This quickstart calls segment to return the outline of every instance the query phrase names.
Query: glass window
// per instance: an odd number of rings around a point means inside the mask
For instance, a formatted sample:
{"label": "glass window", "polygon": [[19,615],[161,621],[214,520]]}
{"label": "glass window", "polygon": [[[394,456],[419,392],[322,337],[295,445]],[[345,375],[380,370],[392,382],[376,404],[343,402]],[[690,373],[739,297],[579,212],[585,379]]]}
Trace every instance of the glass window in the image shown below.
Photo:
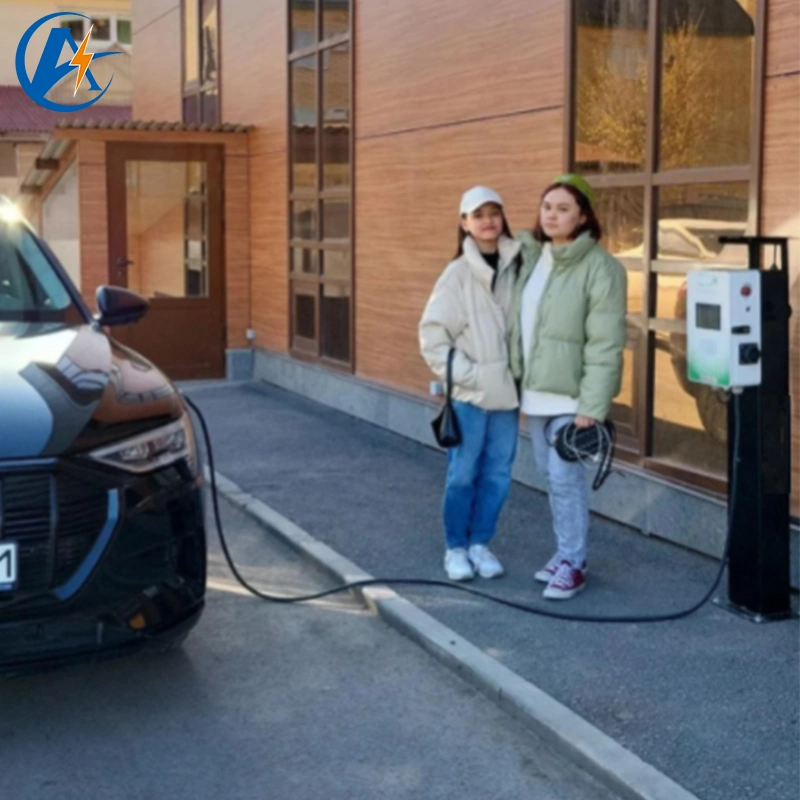
{"label": "glass window", "polygon": [[198,0],[184,0],[183,6],[184,20],[184,83],[190,83],[199,82],[199,17]]}
{"label": "glass window", "polygon": [[217,33],[218,29],[216,0],[201,0],[201,72],[203,82],[215,82],[217,78]]}
{"label": "glass window", "polygon": [[316,306],[315,295],[308,293],[308,289],[300,289],[296,287],[293,302],[293,315],[294,331],[296,336],[312,341],[316,339]]}
{"label": "glass window", "polygon": [[131,20],[119,19],[117,22],[117,40],[119,44],[128,45],[132,44],[132,35]]}
{"label": "glass window", "polygon": [[[756,45],[758,0],[574,0],[570,122],[573,145],[568,167],[589,174],[597,196],[596,209],[604,234],[603,243],[628,269],[628,343],[622,392],[613,409],[614,420],[633,421],[637,454],[678,468],[726,478],[720,454],[724,453],[725,419],[717,393],[689,384],[685,377],[685,315],[687,271],[697,268],[738,268],[746,266],[747,249],[720,243],[720,237],[746,234],[754,216],[749,200],[754,193],[749,176],[754,155],[762,143],[750,141],[752,122],[757,109],[754,82]],[[719,177],[709,183],[708,168],[717,168]],[[650,48],[651,35],[658,36],[658,48]],[[673,171],[681,170],[679,185]]]}
{"label": "glass window", "polygon": [[[351,7],[350,0],[289,0],[291,50],[302,57],[289,55],[290,139],[290,176],[289,211],[291,247],[289,269],[292,291],[291,315],[292,348],[307,356],[351,365],[353,357],[351,337],[352,321],[351,163],[351,46],[349,40],[325,48],[323,41],[349,34]],[[306,298],[302,309],[298,298],[309,295],[313,288],[313,302]]]}
{"label": "glass window", "polygon": [[322,85],[323,117],[322,156],[325,187],[345,187],[350,185],[350,44],[346,43],[330,50],[330,61],[321,76]]}
{"label": "glass window", "polygon": [[81,42],[85,36],[84,31],[83,19],[77,19],[73,20],[61,21],[61,27],[69,29],[72,37],[77,43]]}
{"label": "glass window", "polygon": [[595,193],[595,209],[603,231],[603,244],[609,252],[618,257],[642,259],[644,255],[643,246],[644,220],[644,189],[638,188],[612,188],[598,189]]}
{"label": "glass window", "polygon": [[350,19],[350,0],[322,0],[323,18],[323,40],[341,34],[345,34],[349,32]]}
{"label": "glass window", "polygon": [[348,363],[350,359],[350,299],[351,289],[349,285],[336,283],[327,283],[322,285],[321,292],[320,324],[321,328],[321,355],[332,360]]}
{"label": "glass window", "polygon": [[66,311],[74,309],[73,302],[64,284],[36,242],[23,225],[16,222],[0,222],[0,321],[67,321]]}
{"label": "glass window", "polygon": [[183,103],[183,122],[189,124],[200,122],[200,97],[197,93],[184,98]]}
{"label": "glass window", "polygon": [[349,250],[339,250],[329,249],[322,252],[323,260],[322,264],[324,276],[346,281],[350,279],[351,263],[351,258]]}
{"label": "glass window", "polygon": [[91,23],[92,28],[91,35],[92,38],[98,41],[110,41],[111,35],[111,20],[108,18],[92,18]]}
{"label": "glass window", "polygon": [[657,333],[656,337],[654,389],[653,456],[666,463],[722,478],[726,476],[727,454],[727,400],[725,392],[689,382],[686,377],[686,337],[684,333]]}
{"label": "glass window", "polygon": [[217,84],[219,79],[218,48],[218,7],[217,0],[183,0],[184,34],[184,122],[213,125],[219,123],[219,105]]}
{"label": "glass window", "polygon": [[632,428],[634,424],[634,378],[635,354],[632,349],[626,348],[623,353],[623,373],[620,393],[614,400],[611,412],[611,417],[616,424]]}
{"label": "glass window", "polygon": [[217,124],[218,118],[218,99],[217,88],[204,91],[201,96],[201,114],[202,122],[211,125]]}
{"label": "glass window", "polygon": [[311,56],[292,63],[291,68],[292,126],[291,150],[292,154],[292,184],[294,189],[316,189],[316,164],[317,160],[316,145],[316,127],[317,123],[316,104],[316,56]]}
{"label": "glass window", "polygon": [[644,167],[646,143],[647,91],[647,35],[649,3],[642,0],[576,0],[575,124],[575,165],[577,170],[587,173],[641,171]]}
{"label": "glass window", "polygon": [[349,239],[350,235],[350,214],[349,201],[345,200],[327,200],[323,202],[323,235],[325,239]]}
{"label": "glass window", "polygon": [[313,46],[317,43],[315,0],[290,0],[291,28],[291,50],[294,51]]}
{"label": "glass window", "polygon": [[750,159],[751,103],[755,30],[753,18],[743,3],[714,0],[690,0],[682,3],[666,2],[661,3],[661,34],[662,38],[660,143],[661,169],[739,165],[746,165]]}
{"label": "glass window", "polygon": [[318,273],[318,253],[316,250],[304,248],[294,248],[292,252],[293,253],[292,262],[292,269],[294,273],[304,275],[312,275]]}
{"label": "glass window", "polygon": [[749,203],[749,186],[745,181],[720,184],[697,184],[663,187],[659,191],[657,244],[658,259],[667,260],[684,260],[742,265],[746,264],[746,248],[734,245],[722,245],[719,241],[720,236],[735,236],[744,234],[747,226]]}
{"label": "glass window", "polygon": [[291,228],[291,238],[296,239],[300,239],[317,240],[317,222],[316,201],[299,201],[292,204]]}

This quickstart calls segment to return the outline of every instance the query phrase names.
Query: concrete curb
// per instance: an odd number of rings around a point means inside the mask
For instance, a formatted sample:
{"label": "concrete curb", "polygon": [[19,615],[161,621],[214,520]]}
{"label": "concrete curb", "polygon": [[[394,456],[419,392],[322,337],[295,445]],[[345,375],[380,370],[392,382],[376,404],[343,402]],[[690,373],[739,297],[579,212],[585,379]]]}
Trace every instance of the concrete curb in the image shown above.
{"label": "concrete curb", "polygon": [[[557,750],[626,800],[695,800],[699,799],[535,686],[510,670],[422,610],[387,587],[368,587],[353,591],[366,606],[392,626],[410,638],[525,724]],[[253,518],[273,534],[342,583],[369,579],[373,577],[222,475],[216,472],[217,491],[227,500]]]}

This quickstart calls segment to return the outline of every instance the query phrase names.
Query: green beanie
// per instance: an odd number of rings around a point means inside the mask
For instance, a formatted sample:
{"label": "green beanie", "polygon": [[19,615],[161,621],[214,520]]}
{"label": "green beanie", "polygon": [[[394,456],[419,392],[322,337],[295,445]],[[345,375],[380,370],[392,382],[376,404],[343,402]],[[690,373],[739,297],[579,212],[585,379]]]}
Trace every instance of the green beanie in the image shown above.
{"label": "green beanie", "polygon": [[561,185],[569,185],[581,193],[588,201],[593,208],[595,200],[593,190],[589,183],[580,175],[573,173],[566,173],[554,179],[553,183]]}

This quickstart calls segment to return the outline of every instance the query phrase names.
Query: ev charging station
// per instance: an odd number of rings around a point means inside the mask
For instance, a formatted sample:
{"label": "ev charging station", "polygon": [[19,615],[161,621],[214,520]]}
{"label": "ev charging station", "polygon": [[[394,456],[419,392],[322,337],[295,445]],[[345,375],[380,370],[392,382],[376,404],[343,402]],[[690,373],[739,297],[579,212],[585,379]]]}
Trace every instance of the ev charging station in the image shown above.
{"label": "ev charging station", "polygon": [[[689,274],[687,296],[687,375],[690,381],[729,390],[728,415],[729,554],[728,571],[728,601],[730,608],[760,622],[791,617],[790,562],[791,407],[789,391],[789,298],[788,239],[781,237],[720,237],[720,243],[748,246],[748,270],[699,270]],[[769,269],[762,269],[762,247],[773,246],[775,255],[780,250],[780,267],[775,256]]]}

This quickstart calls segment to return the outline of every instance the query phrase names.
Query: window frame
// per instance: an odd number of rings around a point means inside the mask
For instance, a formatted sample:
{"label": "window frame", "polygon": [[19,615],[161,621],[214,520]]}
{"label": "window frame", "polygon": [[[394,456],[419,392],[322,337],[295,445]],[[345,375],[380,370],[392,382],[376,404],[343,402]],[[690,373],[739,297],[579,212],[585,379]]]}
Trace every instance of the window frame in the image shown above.
{"label": "window frame", "polygon": [[[313,0],[316,43],[292,51],[292,0],[287,0],[286,46],[287,50],[287,99],[286,104],[288,140],[287,153],[287,239],[288,319],[289,353],[293,358],[320,364],[331,369],[351,374],[355,372],[356,354],[355,329],[355,281],[354,258],[355,205],[354,58],[352,39],[354,19],[352,0],[348,4],[348,31],[323,39],[325,0]],[[323,127],[324,123],[324,75],[328,67],[330,54],[335,48],[346,44],[349,48],[349,66],[347,72],[349,103],[349,126],[348,139],[350,176],[347,188],[325,188],[324,179]],[[315,59],[314,105],[316,114],[315,137],[315,188],[296,190],[293,184],[294,159],[293,144],[293,63],[308,58]],[[323,341],[322,296],[325,285],[337,285],[349,289],[349,362],[344,362],[328,357],[322,353]],[[308,290],[313,286],[315,293],[316,337],[313,348],[309,341],[295,336],[294,297],[297,289]],[[324,202],[347,201],[349,210],[348,238],[331,239],[324,236]],[[315,238],[293,238],[293,206],[295,202],[313,203],[315,208]],[[349,253],[349,274],[346,278],[324,275],[325,252],[343,252]],[[298,249],[310,250],[316,254],[316,273],[297,273],[293,272],[294,252]]]}
{"label": "window frame", "polygon": [[[212,125],[221,123],[221,72],[222,68],[221,41],[221,31],[222,21],[221,4],[222,0],[215,0],[217,20],[216,41],[217,75],[215,80],[203,82],[200,77],[197,81],[186,82],[186,8],[187,2],[196,3],[198,24],[196,33],[197,45],[197,65],[198,75],[201,75],[202,63],[202,25],[201,12],[202,0],[180,0],[181,51],[181,119],[185,124]],[[203,96],[212,91],[216,93],[216,116],[214,122],[208,123],[203,122]],[[196,99],[198,112],[196,121],[187,121],[185,112],[186,99]]]}
{"label": "window frame", "polygon": [[[622,259],[626,269],[642,274],[642,313],[628,315],[629,341],[638,340],[632,350],[635,359],[632,376],[632,427],[619,425],[618,455],[622,461],[690,487],[703,489],[722,498],[726,491],[727,481],[685,466],[676,466],[653,454],[656,341],[658,333],[685,332],[685,322],[657,317],[657,283],[659,274],[684,272],[692,262],[659,262],[657,250],[658,210],[658,190],[664,187],[712,183],[748,183],[748,211],[746,233],[750,235],[759,233],[762,170],[763,120],[765,86],[766,0],[757,0],[755,7],[750,128],[750,163],[733,166],[658,170],[662,51],[662,0],[640,0],[648,3],[646,129],[644,170],[627,173],[594,173],[586,175],[596,190],[619,188],[643,190],[643,258],[637,261]],[[575,170],[577,78],[577,0],[569,0],[566,6],[565,43],[565,124],[563,134],[563,168],[567,172]]]}
{"label": "window frame", "polygon": [[[130,53],[132,49],[133,32],[131,28],[131,42],[126,44],[119,41],[118,27],[119,21],[126,22],[132,26],[132,21],[130,15],[120,14],[113,12],[103,12],[96,15],[91,19],[108,19],[110,24],[110,38],[107,40],[96,39],[97,43],[107,46],[114,44],[118,45],[123,48],[126,52]],[[82,38],[85,38],[87,32],[93,20],[80,16],[66,17],[60,24],[60,27],[68,27],[68,22],[80,22],[82,25]],[[90,12],[86,15],[92,17]]]}

